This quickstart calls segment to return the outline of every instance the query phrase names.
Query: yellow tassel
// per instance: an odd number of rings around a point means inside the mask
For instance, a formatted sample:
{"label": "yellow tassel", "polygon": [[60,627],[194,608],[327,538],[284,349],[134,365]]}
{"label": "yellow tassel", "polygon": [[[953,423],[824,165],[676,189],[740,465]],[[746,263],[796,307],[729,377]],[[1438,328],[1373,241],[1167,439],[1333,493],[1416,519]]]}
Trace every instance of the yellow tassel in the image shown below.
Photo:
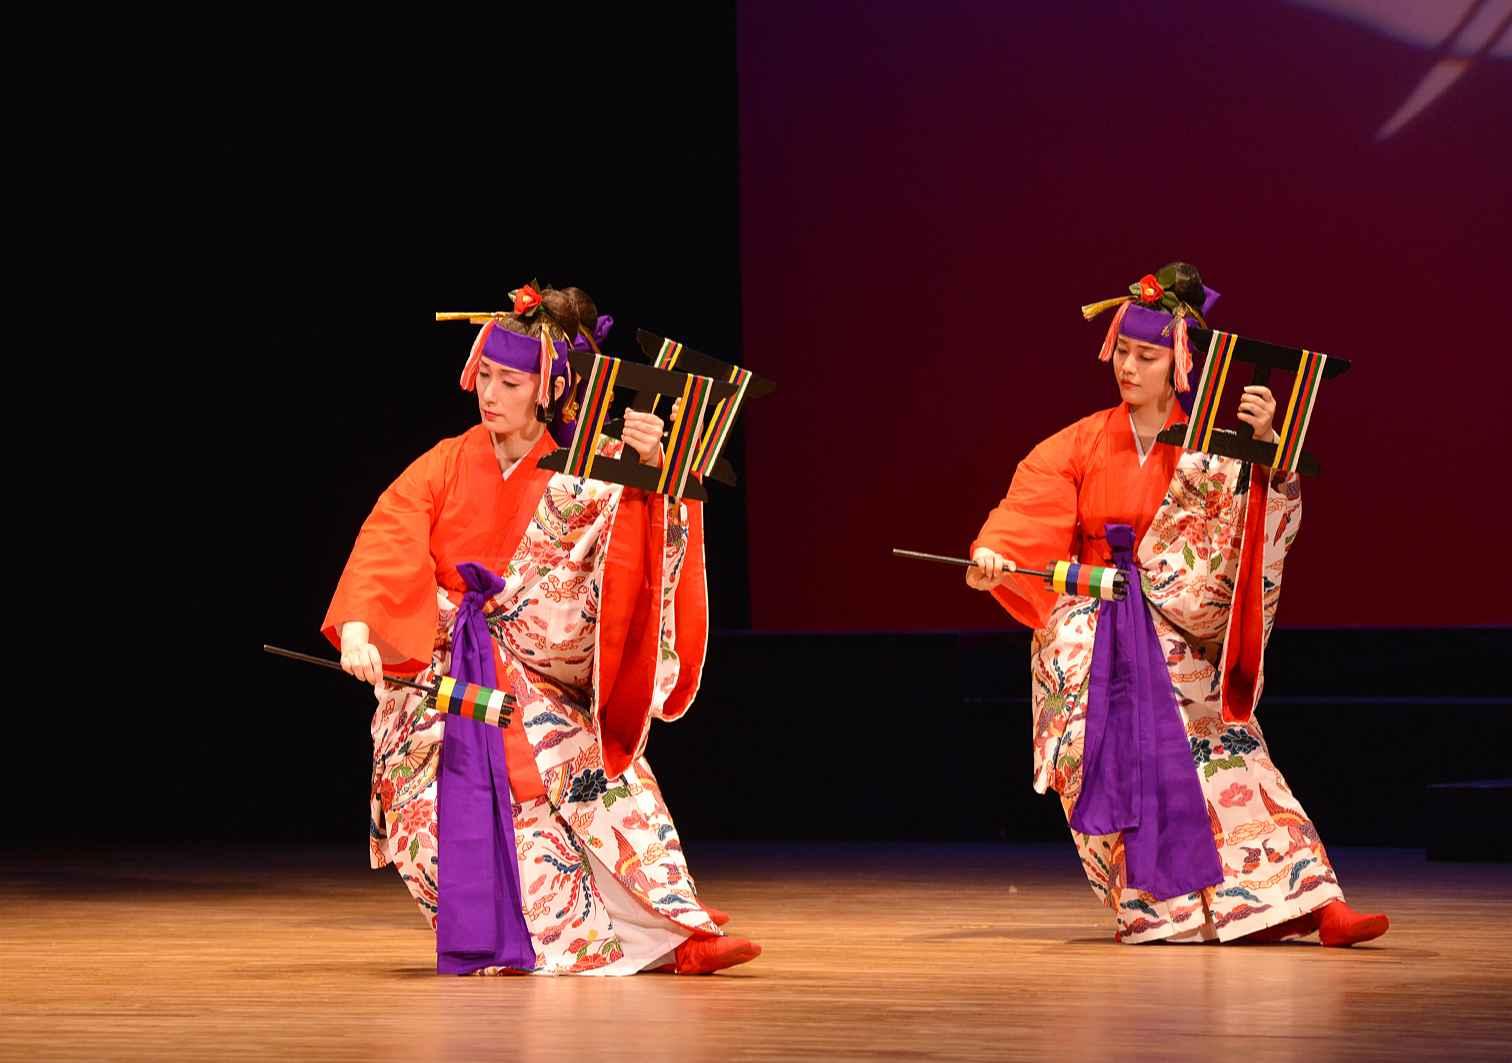
{"label": "yellow tassel", "polygon": [[1119,297],[1108,299],[1095,303],[1082,306],[1081,312],[1085,320],[1090,320],[1104,312],[1121,304],[1133,301],[1133,296],[1125,295]]}

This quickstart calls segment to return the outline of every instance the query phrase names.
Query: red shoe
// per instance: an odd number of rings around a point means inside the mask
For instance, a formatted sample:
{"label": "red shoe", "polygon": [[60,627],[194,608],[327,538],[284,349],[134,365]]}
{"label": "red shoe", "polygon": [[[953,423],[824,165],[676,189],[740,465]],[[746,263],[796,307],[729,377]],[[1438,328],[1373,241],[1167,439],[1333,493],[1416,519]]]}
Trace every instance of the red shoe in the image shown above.
{"label": "red shoe", "polygon": [[1363,915],[1354,911],[1341,900],[1334,900],[1312,913],[1317,916],[1320,944],[1331,947],[1345,947],[1375,939],[1383,935],[1389,927],[1389,919],[1385,914]]}
{"label": "red shoe", "polygon": [[1238,940],[1247,943],[1277,943],[1290,938],[1306,936],[1318,930],[1318,920],[1316,914],[1311,912],[1246,935]]}
{"label": "red shoe", "polygon": [[746,939],[731,937],[695,937],[684,941],[674,952],[673,974],[686,975],[712,974],[716,971],[748,962],[759,956],[762,951],[760,946]]}
{"label": "red shoe", "polygon": [[712,922],[717,926],[722,927],[729,923],[731,919],[729,914],[708,904],[700,902],[700,906],[709,916]]}

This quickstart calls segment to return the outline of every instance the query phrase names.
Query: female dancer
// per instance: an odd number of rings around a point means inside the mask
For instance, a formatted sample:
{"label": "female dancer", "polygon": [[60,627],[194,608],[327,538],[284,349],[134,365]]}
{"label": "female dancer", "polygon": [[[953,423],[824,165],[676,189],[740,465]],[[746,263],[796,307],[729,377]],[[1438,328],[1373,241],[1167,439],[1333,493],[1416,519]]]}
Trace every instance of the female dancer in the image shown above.
{"label": "female dancer", "polygon": [[[1385,915],[1363,916],[1347,907],[1317,832],[1272,760],[1253,710],[1263,682],[1263,650],[1274,622],[1284,559],[1298,532],[1301,504],[1298,478],[1211,454],[1154,444],[1159,431],[1187,419],[1178,396],[1189,393],[1188,321],[1203,326],[1217,296],[1187,263],[1174,263],[1130,286],[1131,295],[1086,308],[1091,314],[1117,306],[1100,355],[1111,362],[1122,402],[1083,419],[1042,442],[1019,464],[1007,495],[986,520],[973,548],[968,584],[991,592],[1010,614],[1035,630],[1032,653],[1035,789],[1058,791],[1091,887],[1115,913],[1120,942],[1274,940],[1317,932],[1323,945],[1348,945],[1378,937],[1388,929]],[[1056,593],[1013,570],[1068,558],[1123,570],[1131,589],[1125,602],[1100,602]],[[1262,441],[1274,439],[1275,400],[1268,388],[1245,387],[1238,415]]]}
{"label": "female dancer", "polygon": [[[460,380],[477,395],[480,423],[424,453],[385,491],[362,528],[322,627],[349,673],[377,686],[370,837],[373,867],[393,863],[436,932],[439,973],[706,973],[754,959],[760,947],[717,929],[728,917],[699,901],[675,828],[643,752],[651,719],[675,720],[688,709],[699,684],[708,627],[700,503],[538,469],[538,459],[571,439],[576,406],[568,352],[596,348],[610,324],[581,290],[516,291],[514,309],[482,326]],[[384,671],[431,679],[445,674],[513,694],[516,707],[505,730],[426,708],[414,690],[382,683]],[[660,464],[661,418],[629,411],[622,436],[650,465]]]}

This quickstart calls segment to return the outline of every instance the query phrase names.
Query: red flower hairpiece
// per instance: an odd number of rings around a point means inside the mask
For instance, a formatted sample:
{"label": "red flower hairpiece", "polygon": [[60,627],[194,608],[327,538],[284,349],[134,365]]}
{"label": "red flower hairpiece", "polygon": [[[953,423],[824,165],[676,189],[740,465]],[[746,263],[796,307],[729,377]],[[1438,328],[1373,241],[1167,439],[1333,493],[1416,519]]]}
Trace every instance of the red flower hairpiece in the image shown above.
{"label": "red flower hairpiece", "polygon": [[527,316],[542,305],[542,296],[537,288],[531,284],[526,284],[512,293],[513,299],[513,313],[518,316]]}

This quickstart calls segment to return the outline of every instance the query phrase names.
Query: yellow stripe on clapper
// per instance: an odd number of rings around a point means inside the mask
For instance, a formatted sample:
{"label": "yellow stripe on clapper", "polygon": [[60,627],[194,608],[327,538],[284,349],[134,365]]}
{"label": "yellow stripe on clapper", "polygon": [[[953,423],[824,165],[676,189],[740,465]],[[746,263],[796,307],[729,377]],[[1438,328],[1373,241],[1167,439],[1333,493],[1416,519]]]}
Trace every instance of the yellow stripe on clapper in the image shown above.
{"label": "yellow stripe on clapper", "polygon": [[1218,406],[1221,400],[1226,382],[1226,378],[1232,362],[1232,352],[1237,340],[1237,335],[1231,334],[1228,340],[1224,345],[1223,359],[1220,376],[1217,382],[1212,414],[1204,434],[1202,444],[1198,449],[1210,453],[1211,439],[1216,423]]}
{"label": "yellow stripe on clapper", "polygon": [[1305,370],[1308,364],[1310,352],[1304,350],[1301,356],[1284,420],[1278,435],[1277,445],[1278,449],[1277,458],[1281,457],[1280,450],[1284,446],[1296,412],[1299,396],[1305,388]]}
{"label": "yellow stripe on clapper", "polygon": [[[598,442],[606,416],[612,404],[612,397],[620,361],[618,358],[610,359],[611,364],[609,378],[606,384],[608,395],[602,404],[592,430],[590,447],[583,475],[584,479],[591,478],[594,463],[598,453]],[[589,426],[580,426],[580,431],[586,430]]]}
{"label": "yellow stripe on clapper", "polygon": [[[669,436],[669,445],[679,442],[679,429],[683,420],[689,416],[689,393],[695,378],[691,375],[685,375],[684,389]],[[664,490],[671,465],[673,456],[670,452],[663,456],[661,472],[656,490],[660,492]],[[689,447],[694,444],[690,440]]]}

